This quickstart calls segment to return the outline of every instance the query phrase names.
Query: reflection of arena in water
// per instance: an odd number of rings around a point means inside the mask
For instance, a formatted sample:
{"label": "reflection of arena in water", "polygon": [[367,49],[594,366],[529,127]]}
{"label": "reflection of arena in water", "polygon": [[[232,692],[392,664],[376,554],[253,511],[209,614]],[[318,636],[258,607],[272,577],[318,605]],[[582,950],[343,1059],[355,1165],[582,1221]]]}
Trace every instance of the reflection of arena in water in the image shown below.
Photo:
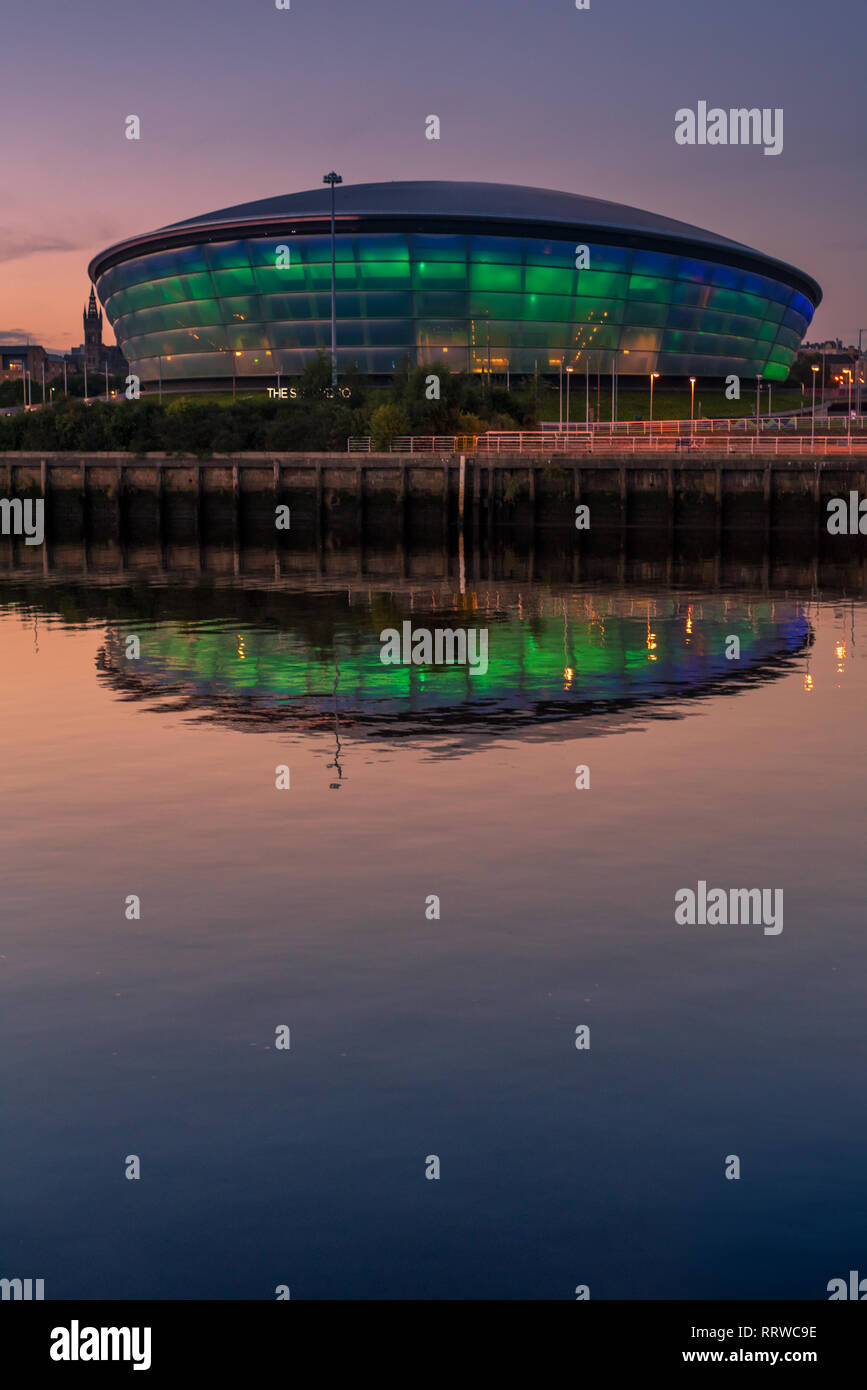
{"label": "reflection of arena in water", "polygon": [[[302,619],[280,628],[210,622],[163,622],[153,628],[140,625],[141,657],[126,660],[123,630],[109,631],[98,663],[105,679],[130,698],[198,711],[207,719],[237,727],[331,728],[338,717],[342,728],[385,735],[413,736],[471,728],[491,733],[500,727],[605,715],[664,699],[669,701],[735,691],[780,674],[813,638],[806,613],[798,602],[748,601],[734,597],[666,598],[586,594],[559,596],[535,589],[523,600],[500,607],[494,594],[458,597],[456,607],[405,601],[396,609],[394,596],[380,595],[363,607],[333,593],[327,613],[318,612],[315,625]],[[388,666],[380,661],[379,631],[411,618],[414,627],[488,628],[488,669],[484,674],[455,666]],[[740,640],[740,660],[726,659],[726,641],[734,635]]]}

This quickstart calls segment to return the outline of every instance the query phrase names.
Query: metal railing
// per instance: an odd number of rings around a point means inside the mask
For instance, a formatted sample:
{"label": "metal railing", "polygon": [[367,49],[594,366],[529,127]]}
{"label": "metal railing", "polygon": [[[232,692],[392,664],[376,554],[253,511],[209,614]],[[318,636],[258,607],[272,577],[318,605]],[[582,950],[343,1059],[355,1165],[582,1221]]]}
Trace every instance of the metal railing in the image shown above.
{"label": "metal railing", "polygon": [[497,432],[478,437],[473,453],[543,453],[576,455],[647,454],[674,449],[685,452],[709,451],[733,455],[764,455],[828,453],[867,453],[867,437],[831,436],[788,435],[758,436],[751,434],[732,433],[722,437],[713,433],[633,435],[556,434],[537,432]]}
{"label": "metal railing", "polygon": [[[721,433],[728,434],[756,433],[756,417],[726,417],[683,420],[600,421],[576,424],[561,428],[557,422],[543,422],[539,428],[546,434],[579,434],[591,432],[595,435],[636,435],[640,436]],[[789,413],[762,417],[759,426],[761,432],[811,432],[812,424],[810,414]],[[833,433],[836,427],[841,432],[848,433],[849,420],[845,415],[821,416],[817,413],[816,424]],[[867,429],[867,419],[851,421],[852,433]]]}
{"label": "metal railing", "polygon": [[[568,435],[547,431],[498,431],[479,436],[413,436],[395,437],[386,452],[398,454],[501,454],[592,455],[602,457],[621,454],[648,455],[661,451],[712,452],[741,456],[766,456],[820,454],[867,454],[867,434],[820,435],[781,433],[759,436],[741,431],[726,432],[724,438],[716,432],[629,434],[618,431],[610,435],[571,431]],[[371,453],[371,437],[353,437],[348,440],[348,453]]]}

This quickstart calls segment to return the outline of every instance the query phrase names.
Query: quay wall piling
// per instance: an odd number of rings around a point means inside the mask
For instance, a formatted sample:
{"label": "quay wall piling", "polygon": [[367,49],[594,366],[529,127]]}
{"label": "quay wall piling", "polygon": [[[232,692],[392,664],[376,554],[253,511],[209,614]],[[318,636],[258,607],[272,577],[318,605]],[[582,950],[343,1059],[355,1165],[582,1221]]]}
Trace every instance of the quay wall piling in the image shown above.
{"label": "quay wall piling", "polygon": [[673,448],[640,458],[629,452],[603,456],[467,454],[464,473],[465,499],[461,513],[461,455],[248,453],[197,458],[161,454],[7,453],[0,455],[0,492],[6,496],[45,497],[50,512],[109,515],[144,507],[203,519],[213,505],[265,522],[279,503],[318,525],[326,512],[331,524],[370,524],[391,528],[427,518],[468,528],[530,520],[536,525],[572,525],[577,505],[590,506],[592,527],[683,526],[715,529],[813,526],[824,516],[828,499],[856,491],[867,496],[867,456],[852,454],[751,457],[727,454],[722,448],[689,455]]}

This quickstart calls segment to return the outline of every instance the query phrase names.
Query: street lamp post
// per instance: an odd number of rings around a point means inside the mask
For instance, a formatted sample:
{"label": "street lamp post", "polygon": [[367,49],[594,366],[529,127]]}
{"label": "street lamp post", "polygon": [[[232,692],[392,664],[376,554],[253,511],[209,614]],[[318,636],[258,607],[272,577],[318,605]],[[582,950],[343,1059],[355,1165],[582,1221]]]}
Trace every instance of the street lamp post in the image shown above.
{"label": "street lamp post", "polygon": [[762,374],[758,374],[757,379],[757,391],[756,414],[756,436],[758,439],[760,432],[760,397]]}
{"label": "street lamp post", "polygon": [[811,447],[813,447],[815,442],[815,420],[816,398],[816,377],[819,370],[818,365],[812,365],[813,380],[812,391],[812,415],[811,438]]}
{"label": "street lamp post", "polygon": [[589,413],[590,409],[589,404],[589,353],[585,352],[585,398],[586,416],[585,423],[587,431],[589,432]]}
{"label": "street lamp post", "polygon": [[563,422],[563,359],[559,359],[559,423],[558,432],[562,434]]}
{"label": "street lamp post", "polygon": [[332,390],[336,392],[338,379],[337,366],[336,331],[336,254],[335,231],[335,186],[343,182],[342,177],[333,171],[323,177],[323,182],[331,185],[331,346],[332,368]]}
{"label": "street lamp post", "polygon": [[597,432],[601,421],[601,355],[598,350],[596,354],[597,370],[597,400],[595,421],[594,424]]}
{"label": "street lamp post", "polygon": [[566,369],[567,375],[566,413],[566,428],[568,433],[570,426],[570,389],[571,375],[574,369],[571,366]]}
{"label": "street lamp post", "polygon": [[650,372],[650,414],[649,418],[650,432],[652,436],[653,412],[653,387],[654,379],[659,378],[659,373]]}
{"label": "street lamp post", "polygon": [[616,350],[612,355],[611,394],[611,432],[613,437],[614,432],[615,414],[616,386],[616,379],[617,359]]}
{"label": "street lamp post", "polygon": [[824,408],[825,402],[825,392],[826,370],[825,366],[826,354],[826,350],[822,349],[822,360],[821,403]]}
{"label": "street lamp post", "polygon": [[690,435],[694,434],[694,401],[696,378],[692,377],[690,379],[691,391],[691,422]]}
{"label": "street lamp post", "polygon": [[853,375],[851,369],[846,369],[846,374],[848,378],[848,395],[847,418],[847,437],[851,445],[851,418],[852,414],[851,407],[852,383]]}

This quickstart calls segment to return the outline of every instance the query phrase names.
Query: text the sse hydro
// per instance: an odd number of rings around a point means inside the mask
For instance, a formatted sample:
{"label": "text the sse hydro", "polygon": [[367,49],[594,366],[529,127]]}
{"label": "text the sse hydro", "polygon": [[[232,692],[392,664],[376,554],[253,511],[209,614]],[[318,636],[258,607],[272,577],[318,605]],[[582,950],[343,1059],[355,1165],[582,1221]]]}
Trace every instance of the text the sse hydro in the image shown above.
{"label": "text the sse hydro", "polygon": [[[720,377],[730,374],[783,382],[822,294],[811,276],[746,246],[666,217],[575,194],[498,184],[445,182],[394,182],[340,187],[336,197],[334,280],[338,367],[388,377],[403,359],[456,371],[556,374],[565,369],[609,372],[615,356],[619,374]],[[221,385],[232,379],[266,387],[280,375],[297,376],[320,349],[330,353],[332,273],[331,192],[323,188],[223,209],[120,242],[96,256],[88,269],[132,371],[144,380]]]}

